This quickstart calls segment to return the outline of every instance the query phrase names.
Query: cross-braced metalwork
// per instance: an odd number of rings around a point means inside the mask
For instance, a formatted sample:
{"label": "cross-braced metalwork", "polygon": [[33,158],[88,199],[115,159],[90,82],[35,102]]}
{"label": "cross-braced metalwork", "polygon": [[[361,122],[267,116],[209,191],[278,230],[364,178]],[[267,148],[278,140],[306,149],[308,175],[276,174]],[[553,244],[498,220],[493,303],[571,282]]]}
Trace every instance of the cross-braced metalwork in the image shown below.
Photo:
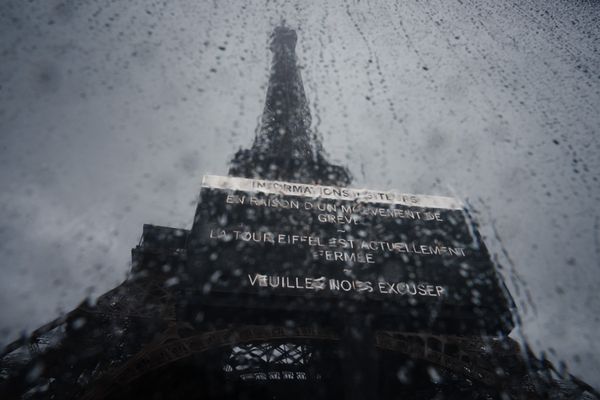
{"label": "cross-braced metalwork", "polygon": [[311,345],[285,342],[281,343],[268,342],[264,343],[251,343],[235,345],[228,354],[224,363],[223,369],[230,378],[238,378],[244,380],[298,380],[319,379],[319,374],[310,374],[309,367],[314,358],[314,351]]}

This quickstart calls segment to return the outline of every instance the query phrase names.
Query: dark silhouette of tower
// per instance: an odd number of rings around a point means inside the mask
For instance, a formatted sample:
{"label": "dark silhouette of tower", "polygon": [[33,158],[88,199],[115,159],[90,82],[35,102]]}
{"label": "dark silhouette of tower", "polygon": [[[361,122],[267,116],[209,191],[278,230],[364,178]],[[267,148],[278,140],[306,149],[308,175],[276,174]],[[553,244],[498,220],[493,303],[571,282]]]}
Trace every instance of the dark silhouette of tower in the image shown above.
{"label": "dark silhouette of tower", "polygon": [[345,186],[350,183],[350,175],[346,168],[329,163],[325,158],[320,139],[311,129],[311,116],[303,85],[295,51],[297,36],[295,31],[283,26],[276,27],[271,37],[270,48],[273,54],[271,70],[264,109],[258,132],[251,149],[238,151],[231,162],[230,175],[251,178],[257,178],[295,182],[314,183]]}
{"label": "dark silhouette of tower", "polygon": [[[262,307],[258,308],[217,298],[207,305],[190,298],[185,286],[190,267],[203,267],[194,264],[194,232],[203,221],[196,217],[192,231],[144,224],[142,239],[132,251],[132,271],[127,280],[92,303],[87,301],[66,315],[53,321],[7,347],[0,358],[0,394],[2,398],[121,399],[137,398],[286,399],[376,398],[447,399],[543,399],[591,399],[599,397],[590,387],[566,374],[560,374],[546,360],[539,360],[504,334],[443,334],[416,329],[399,330],[389,326],[382,328],[372,324],[370,313],[358,314],[350,303],[345,309],[325,309],[321,312]],[[271,43],[273,58],[266,101],[259,131],[250,150],[239,150],[231,162],[230,176],[347,186],[351,178],[346,168],[327,163],[318,136],[311,131],[310,113],[295,55],[296,33],[287,27],[277,27],[273,33]]]}

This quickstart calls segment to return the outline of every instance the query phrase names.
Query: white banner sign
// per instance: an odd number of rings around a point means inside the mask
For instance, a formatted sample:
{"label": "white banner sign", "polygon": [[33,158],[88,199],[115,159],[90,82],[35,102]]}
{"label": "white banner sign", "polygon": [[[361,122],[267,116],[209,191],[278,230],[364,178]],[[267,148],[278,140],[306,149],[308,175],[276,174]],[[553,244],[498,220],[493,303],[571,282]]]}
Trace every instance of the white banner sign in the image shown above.
{"label": "white banner sign", "polygon": [[411,207],[434,208],[458,210],[465,208],[460,200],[448,197],[399,193],[394,191],[380,191],[365,189],[345,188],[278,181],[252,179],[209,175],[204,175],[201,187],[249,192],[257,192],[269,194],[298,196],[370,203],[398,204]]}

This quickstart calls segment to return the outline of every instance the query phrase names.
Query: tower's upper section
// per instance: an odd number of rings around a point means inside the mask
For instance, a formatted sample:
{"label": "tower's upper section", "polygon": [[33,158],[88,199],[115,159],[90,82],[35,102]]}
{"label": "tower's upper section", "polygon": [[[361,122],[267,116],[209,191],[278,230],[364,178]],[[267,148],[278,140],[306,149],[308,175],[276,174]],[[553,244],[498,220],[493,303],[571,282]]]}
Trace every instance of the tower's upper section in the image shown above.
{"label": "tower's upper section", "polygon": [[294,54],[291,55],[295,58],[295,48],[297,41],[297,35],[295,31],[284,26],[280,26],[275,28],[271,36],[270,49],[275,53],[281,51],[285,49],[290,51]]}
{"label": "tower's upper section", "polygon": [[284,26],[276,27],[271,36],[270,48],[273,53],[271,70],[264,109],[259,130],[251,149],[238,151],[231,162],[230,175],[245,177],[337,185],[347,185],[350,181],[349,173],[344,167],[333,165],[325,160],[319,137],[311,131],[311,117],[295,52],[297,35],[295,31]]}

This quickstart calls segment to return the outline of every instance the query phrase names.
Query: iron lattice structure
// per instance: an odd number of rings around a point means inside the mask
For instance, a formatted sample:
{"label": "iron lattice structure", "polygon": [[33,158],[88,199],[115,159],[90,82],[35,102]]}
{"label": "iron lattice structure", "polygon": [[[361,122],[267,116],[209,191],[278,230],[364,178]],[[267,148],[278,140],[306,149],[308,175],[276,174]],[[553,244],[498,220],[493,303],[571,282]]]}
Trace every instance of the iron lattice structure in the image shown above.
{"label": "iron lattice structure", "polygon": [[311,129],[311,114],[304,90],[302,79],[295,51],[297,40],[297,32],[281,25],[275,29],[272,35],[270,48],[273,54],[271,71],[264,109],[257,134],[251,148],[238,151],[231,162],[230,175],[241,177],[346,186],[351,182],[350,172],[345,168],[331,163],[326,160],[319,135]]}
{"label": "iron lattice structure", "polygon": [[[0,392],[3,398],[56,399],[205,398],[363,399],[367,398],[470,399],[587,399],[600,398],[590,387],[540,360],[507,336],[458,336],[376,329],[367,323],[368,317],[347,314],[332,320],[329,316],[298,312],[284,317],[246,308],[241,304],[235,307],[208,307],[191,316],[181,311],[182,293],[176,288],[188,265],[189,230],[145,225],[141,242],[132,251],[132,271],[127,280],[92,303],[85,302],[69,313],[8,346],[0,358]],[[310,113],[295,55],[296,33],[288,27],[278,27],[272,37],[273,64],[260,128],[251,149],[237,151],[229,173],[237,176],[344,185],[351,181],[346,168],[326,162],[318,136],[310,130]]]}
{"label": "iron lattice structure", "polygon": [[223,368],[228,379],[255,380],[273,380],[277,381],[286,380],[318,380],[321,375],[314,375],[309,372],[309,367],[313,360],[314,352],[310,344],[304,344],[285,342],[281,343],[273,342],[265,342],[261,343],[242,343],[233,347],[226,359]]}

